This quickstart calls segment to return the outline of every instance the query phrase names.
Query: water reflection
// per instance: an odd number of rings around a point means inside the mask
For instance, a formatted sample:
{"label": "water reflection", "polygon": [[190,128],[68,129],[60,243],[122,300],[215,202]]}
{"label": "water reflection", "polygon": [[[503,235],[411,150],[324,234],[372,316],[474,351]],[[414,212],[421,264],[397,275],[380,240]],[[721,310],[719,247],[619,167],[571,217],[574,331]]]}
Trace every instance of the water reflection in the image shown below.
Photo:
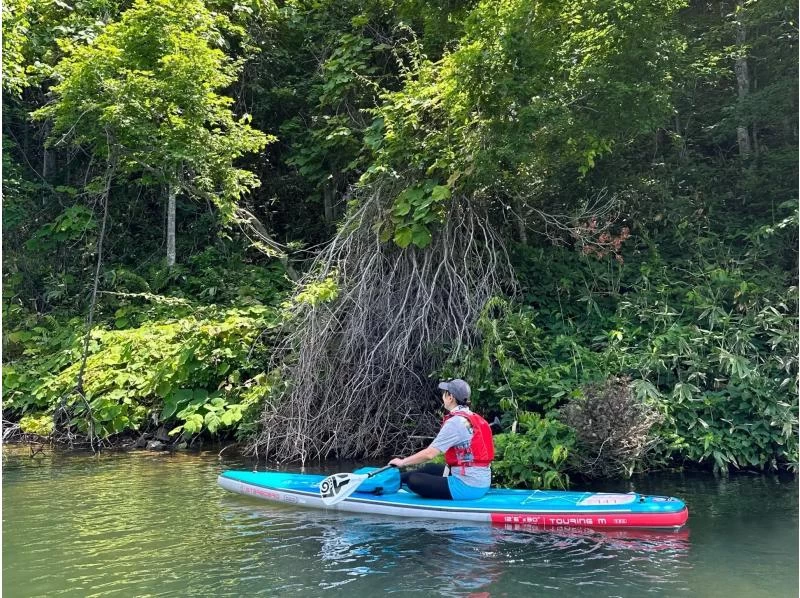
{"label": "water reflection", "polygon": [[[689,531],[671,532],[636,530],[595,530],[587,529],[539,530],[524,526],[508,527],[424,520],[410,520],[293,509],[246,500],[242,505],[234,498],[225,501],[230,524],[238,521],[242,532],[252,536],[254,526],[260,530],[261,540],[270,546],[270,567],[284,571],[282,578],[291,582],[293,574],[279,564],[290,559],[297,579],[326,590],[347,588],[358,596],[372,594],[462,596],[489,591],[491,596],[504,592],[557,592],[589,586],[612,586],[619,581],[635,592],[660,587],[678,589],[690,546]],[[302,529],[303,542],[297,543],[297,529]],[[285,592],[294,584],[281,586]]]}

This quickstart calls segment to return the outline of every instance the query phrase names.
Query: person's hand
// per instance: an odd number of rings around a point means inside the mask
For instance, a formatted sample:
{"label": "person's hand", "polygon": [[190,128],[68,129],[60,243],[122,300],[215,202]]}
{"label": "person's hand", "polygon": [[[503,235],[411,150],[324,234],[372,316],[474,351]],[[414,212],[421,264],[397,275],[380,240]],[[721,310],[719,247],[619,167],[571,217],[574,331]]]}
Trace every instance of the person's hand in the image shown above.
{"label": "person's hand", "polygon": [[399,468],[404,466],[404,459],[402,458],[393,458],[388,464]]}

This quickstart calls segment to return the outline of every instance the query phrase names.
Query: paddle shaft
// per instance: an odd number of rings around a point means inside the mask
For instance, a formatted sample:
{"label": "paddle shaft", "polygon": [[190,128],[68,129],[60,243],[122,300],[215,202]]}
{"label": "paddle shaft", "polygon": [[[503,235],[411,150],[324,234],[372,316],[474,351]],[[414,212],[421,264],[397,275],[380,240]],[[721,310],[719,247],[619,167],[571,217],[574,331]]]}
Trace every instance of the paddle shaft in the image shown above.
{"label": "paddle shaft", "polygon": [[366,478],[369,478],[374,476],[393,467],[396,467],[393,465],[387,465],[383,467],[368,473]]}

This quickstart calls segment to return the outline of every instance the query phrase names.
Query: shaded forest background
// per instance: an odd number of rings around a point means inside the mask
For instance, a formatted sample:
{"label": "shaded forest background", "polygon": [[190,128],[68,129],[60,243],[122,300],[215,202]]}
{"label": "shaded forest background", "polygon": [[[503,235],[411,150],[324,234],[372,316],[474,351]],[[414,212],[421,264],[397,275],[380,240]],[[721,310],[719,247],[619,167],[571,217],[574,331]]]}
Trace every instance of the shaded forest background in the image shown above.
{"label": "shaded forest background", "polygon": [[499,482],[539,487],[566,486],[569,475],[608,476],[674,466],[797,470],[797,326],[798,172],[797,5],[771,0],[727,2],[536,2],[292,0],[288,2],[193,0],[178,10],[162,0],[13,0],[3,5],[3,413],[6,433],[104,445],[130,437],[184,446],[212,436],[236,437],[255,455],[284,459],[386,456],[421,444],[437,429],[436,379],[459,375],[472,383],[475,408],[496,422]]}

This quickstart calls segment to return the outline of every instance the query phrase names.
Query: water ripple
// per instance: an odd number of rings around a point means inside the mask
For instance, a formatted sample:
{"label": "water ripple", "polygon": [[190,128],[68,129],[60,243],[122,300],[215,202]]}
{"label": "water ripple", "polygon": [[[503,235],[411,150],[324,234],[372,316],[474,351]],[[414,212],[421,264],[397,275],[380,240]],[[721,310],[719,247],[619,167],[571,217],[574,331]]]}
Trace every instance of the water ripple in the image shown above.
{"label": "water ripple", "polygon": [[[547,596],[584,594],[594,596],[687,595],[737,595],[719,583],[717,571],[702,568],[710,559],[687,532],[675,533],[513,529],[438,521],[407,520],[298,509],[228,493],[216,486],[216,475],[231,465],[219,462],[215,455],[156,455],[144,453],[95,456],[56,453],[34,460],[4,455],[3,488],[3,594],[14,597],[199,596],[315,596],[348,594],[354,597],[387,594],[394,596]],[[761,537],[753,537],[744,542],[750,557],[765,545]],[[780,557],[779,550],[767,550],[768,560],[772,565]],[[796,492],[784,504],[795,507]]]}

